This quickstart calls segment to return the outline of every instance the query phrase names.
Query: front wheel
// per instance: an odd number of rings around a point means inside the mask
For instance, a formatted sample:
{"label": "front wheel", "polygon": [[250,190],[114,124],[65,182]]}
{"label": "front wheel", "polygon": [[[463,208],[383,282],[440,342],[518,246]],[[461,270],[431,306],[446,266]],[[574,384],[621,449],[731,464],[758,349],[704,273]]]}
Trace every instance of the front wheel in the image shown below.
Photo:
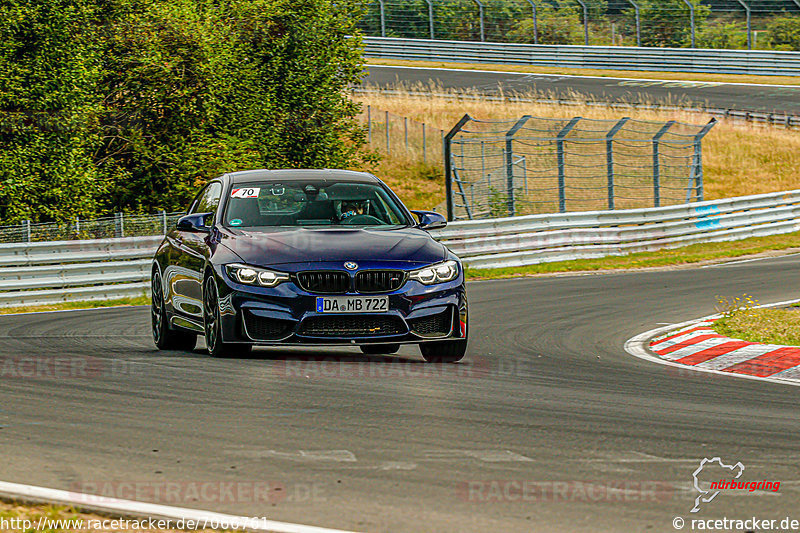
{"label": "front wheel", "polygon": [[205,340],[208,352],[213,357],[232,357],[238,355],[245,355],[251,351],[252,346],[248,344],[236,344],[223,342],[221,332],[221,322],[217,286],[213,277],[208,277],[204,284],[203,297],[203,308]]}
{"label": "front wheel", "polygon": [[441,341],[422,343],[419,345],[422,356],[428,363],[451,363],[459,361],[465,356],[467,345],[467,339],[459,339],[461,340]]}
{"label": "front wheel", "polygon": [[196,335],[189,332],[174,330],[169,327],[164,298],[162,280],[160,273],[157,269],[153,274],[151,282],[151,323],[153,339],[156,346],[159,350],[176,350],[191,351],[195,348],[196,342]]}

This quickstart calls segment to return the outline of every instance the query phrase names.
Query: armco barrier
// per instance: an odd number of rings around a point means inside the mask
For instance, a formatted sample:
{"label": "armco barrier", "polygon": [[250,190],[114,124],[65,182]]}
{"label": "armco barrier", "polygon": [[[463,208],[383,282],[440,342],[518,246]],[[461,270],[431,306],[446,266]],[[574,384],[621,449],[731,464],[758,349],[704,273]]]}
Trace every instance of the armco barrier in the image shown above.
{"label": "armco barrier", "polygon": [[454,223],[434,235],[473,268],[495,268],[526,265],[547,262],[600,257],[683,246],[692,243],[724,241],[800,231],[800,190],[656,208],[539,215]]}
{"label": "armco barrier", "polygon": [[[656,208],[538,215],[452,223],[444,229],[431,233],[473,268],[497,268],[585,258],[592,258],[677,247],[693,243],[737,240],[750,237],[788,233],[800,230],[800,190]],[[151,258],[162,237],[140,237],[135,238],[0,245],[0,306],[19,306],[143,295],[148,292]]]}
{"label": "armco barrier", "polygon": [[800,76],[800,52],[667,48],[651,48],[523,44],[372,37],[364,37],[364,56],[370,58],[456,62],[551,66],[566,68],[579,68],[735,74]]}

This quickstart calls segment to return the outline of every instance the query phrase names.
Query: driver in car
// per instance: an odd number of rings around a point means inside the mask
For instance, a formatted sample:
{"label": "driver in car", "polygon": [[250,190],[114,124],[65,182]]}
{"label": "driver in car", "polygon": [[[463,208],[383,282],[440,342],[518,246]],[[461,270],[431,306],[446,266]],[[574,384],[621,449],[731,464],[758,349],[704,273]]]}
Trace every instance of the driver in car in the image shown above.
{"label": "driver in car", "polygon": [[348,201],[343,201],[341,207],[342,214],[340,219],[343,220],[354,216],[367,214],[368,209],[367,206],[367,201],[357,201],[352,200]]}

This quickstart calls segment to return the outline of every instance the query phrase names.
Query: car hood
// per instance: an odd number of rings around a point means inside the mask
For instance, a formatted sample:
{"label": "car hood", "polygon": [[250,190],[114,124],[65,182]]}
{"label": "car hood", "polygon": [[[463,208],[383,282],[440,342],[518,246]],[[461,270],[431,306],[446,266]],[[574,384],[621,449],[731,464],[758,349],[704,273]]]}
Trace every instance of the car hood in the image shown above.
{"label": "car hood", "polygon": [[383,262],[407,262],[410,266],[425,265],[442,261],[446,256],[446,248],[435,240],[425,231],[415,228],[384,229],[356,228],[272,228],[268,231],[261,231],[226,228],[221,242],[250,265],[268,267],[282,264],[351,261],[366,263]]}

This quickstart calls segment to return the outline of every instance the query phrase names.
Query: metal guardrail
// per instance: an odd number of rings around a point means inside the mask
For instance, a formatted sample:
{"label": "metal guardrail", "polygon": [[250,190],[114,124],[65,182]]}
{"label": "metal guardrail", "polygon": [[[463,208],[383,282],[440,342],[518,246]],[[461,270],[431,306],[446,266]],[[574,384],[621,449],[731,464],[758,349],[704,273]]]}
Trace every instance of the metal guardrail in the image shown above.
{"label": "metal guardrail", "polygon": [[102,300],[140,296],[148,294],[151,260],[156,248],[164,237],[158,236],[109,239],[0,244],[0,306],[16,306],[39,305],[73,301]]}
{"label": "metal guardrail", "polygon": [[678,247],[701,242],[717,242],[800,231],[800,190],[656,208],[525,216],[490,220],[455,222],[434,235],[473,268],[494,268],[520,266],[546,262],[593,258]]}
{"label": "metal guardrail", "polygon": [[[592,258],[671,248],[702,242],[714,242],[788,233],[800,230],[800,190],[656,208],[534,215],[485,220],[454,222],[444,229],[431,233],[473,268],[495,268],[527,265],[545,262]],[[115,239],[8,244],[0,244],[0,306],[26,306],[71,301],[111,299],[148,294],[151,258],[162,236]]]}
{"label": "metal guardrail", "polygon": [[408,39],[373,37],[364,37],[364,56],[370,58],[455,62],[553,66],[564,68],[581,68],[735,74],[775,76],[800,76],[800,52],[752,50],[732,50],[618,47],[562,45],[540,45],[463,41],[446,41],[423,39]]}

